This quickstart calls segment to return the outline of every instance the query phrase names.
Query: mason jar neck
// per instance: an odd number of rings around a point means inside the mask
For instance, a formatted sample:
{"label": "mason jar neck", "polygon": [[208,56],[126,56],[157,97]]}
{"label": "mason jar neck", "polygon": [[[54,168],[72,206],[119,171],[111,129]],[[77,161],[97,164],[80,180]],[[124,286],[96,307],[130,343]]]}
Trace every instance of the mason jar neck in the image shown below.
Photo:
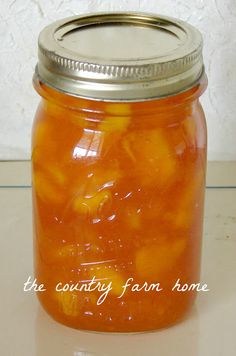
{"label": "mason jar neck", "polygon": [[[99,120],[99,116],[109,115],[116,116],[123,116],[127,115],[125,107],[130,106],[133,115],[137,117],[155,115],[164,113],[165,116],[172,115],[185,107],[192,106],[194,102],[197,102],[199,98],[203,93],[207,86],[207,78],[205,74],[199,83],[189,89],[176,95],[160,98],[150,100],[136,101],[107,101],[95,100],[92,98],[84,98],[68,94],[57,90],[39,81],[37,77],[34,77],[33,82],[34,87],[37,92],[43,99],[61,107],[67,110],[71,110],[80,112],[89,116],[95,115]],[[121,113],[115,109],[119,106],[121,109]]]}

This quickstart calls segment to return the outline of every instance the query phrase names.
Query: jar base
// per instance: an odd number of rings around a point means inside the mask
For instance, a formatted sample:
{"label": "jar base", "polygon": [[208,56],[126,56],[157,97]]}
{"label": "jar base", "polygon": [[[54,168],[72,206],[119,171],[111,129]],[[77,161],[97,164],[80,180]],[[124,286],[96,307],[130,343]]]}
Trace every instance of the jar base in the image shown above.
{"label": "jar base", "polygon": [[194,301],[185,306],[180,310],[178,314],[173,314],[172,318],[169,317],[165,319],[165,318],[153,320],[151,317],[150,320],[145,320],[146,324],[140,322],[132,323],[132,326],[129,320],[125,321],[118,326],[111,323],[111,320],[109,324],[106,320],[91,320],[91,317],[86,320],[77,318],[79,317],[73,318],[69,317],[62,314],[54,311],[47,305],[43,301],[38,295],[38,299],[44,311],[55,321],[61,324],[70,328],[82,331],[94,333],[113,333],[118,334],[122,333],[135,334],[150,332],[154,332],[169,328],[181,323],[185,321],[188,317],[194,305]]}

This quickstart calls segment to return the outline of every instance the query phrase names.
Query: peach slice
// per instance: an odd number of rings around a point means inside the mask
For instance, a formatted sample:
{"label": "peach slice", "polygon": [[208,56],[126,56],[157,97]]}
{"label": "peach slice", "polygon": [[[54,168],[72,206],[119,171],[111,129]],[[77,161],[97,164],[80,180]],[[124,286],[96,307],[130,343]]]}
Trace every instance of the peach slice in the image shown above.
{"label": "peach slice", "polygon": [[177,228],[181,228],[186,229],[190,228],[195,214],[195,209],[198,208],[199,204],[202,204],[203,199],[204,187],[204,182],[205,176],[203,171],[200,167],[193,177],[190,177],[190,182],[186,183],[184,190],[179,198],[179,202],[175,204],[174,209],[172,209],[165,214],[166,219],[173,225]]}
{"label": "peach slice", "polygon": [[105,108],[106,114],[106,116],[104,120],[98,125],[98,129],[102,131],[109,132],[117,132],[115,131],[121,132],[125,131],[130,123],[131,117],[130,118],[131,112],[130,105],[128,104],[117,104],[113,103],[115,104],[107,104]]}
{"label": "peach slice", "polygon": [[89,271],[89,273],[91,280],[94,276],[97,282],[99,281],[103,284],[108,285],[111,281],[111,285],[112,289],[110,292],[111,295],[116,296],[120,296],[123,290],[122,286],[125,284],[125,281],[120,273],[116,271],[113,267],[109,267],[102,265],[97,264],[93,265],[93,269]]}
{"label": "peach slice", "polygon": [[[54,183],[46,173],[41,171],[35,171],[33,177],[33,185],[37,194],[42,201],[45,202],[49,202],[55,204],[62,204],[64,200],[64,196],[62,190],[56,185]],[[60,176],[57,177],[57,179],[61,180],[65,181]],[[56,172],[53,173],[56,174]]]}
{"label": "peach slice", "polygon": [[80,311],[80,303],[78,293],[73,292],[69,291],[63,291],[57,292],[56,290],[56,296],[60,310],[66,315],[71,317],[75,317],[79,315]]}
{"label": "peach slice", "polygon": [[164,273],[174,268],[177,261],[180,258],[186,247],[186,239],[179,239],[172,242],[163,242],[162,244],[145,246],[138,251],[136,255],[136,266],[137,272],[141,278],[149,280],[154,280],[160,277]]}
{"label": "peach slice", "polygon": [[111,200],[111,195],[110,191],[106,190],[98,192],[95,196],[89,197],[79,196],[74,199],[73,204],[74,211],[78,212],[80,214],[90,215],[95,214],[100,212],[103,207],[105,203]]}
{"label": "peach slice", "polygon": [[134,172],[135,172],[145,186],[150,186],[154,184],[162,188],[171,184],[176,179],[177,166],[177,162],[174,151],[172,149],[163,130],[161,129],[154,130],[146,130],[139,132],[128,134],[123,140],[122,146],[127,155],[133,163]]}

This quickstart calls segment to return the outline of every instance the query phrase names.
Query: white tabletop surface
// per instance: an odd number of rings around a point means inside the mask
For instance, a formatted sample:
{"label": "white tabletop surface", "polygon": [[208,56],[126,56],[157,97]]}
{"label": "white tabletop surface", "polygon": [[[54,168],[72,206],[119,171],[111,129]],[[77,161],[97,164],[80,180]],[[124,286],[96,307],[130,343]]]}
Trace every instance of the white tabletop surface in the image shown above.
{"label": "white tabletop surface", "polygon": [[1,162],[0,167],[0,215],[1,219],[0,228],[0,241],[1,245],[0,254],[0,293],[1,297],[0,306],[0,356],[95,356],[152,356],[156,355],[165,356],[236,356],[236,173],[236,163],[212,163],[208,172],[208,188],[206,192],[205,225],[202,266],[202,282],[207,283],[211,291],[199,294],[196,304],[187,320],[171,328],[151,333],[129,334],[116,334],[84,332],[71,329],[61,325],[52,320],[41,308],[34,294],[29,292],[23,292],[23,284],[32,273],[32,243],[31,220],[31,194],[28,162]]}

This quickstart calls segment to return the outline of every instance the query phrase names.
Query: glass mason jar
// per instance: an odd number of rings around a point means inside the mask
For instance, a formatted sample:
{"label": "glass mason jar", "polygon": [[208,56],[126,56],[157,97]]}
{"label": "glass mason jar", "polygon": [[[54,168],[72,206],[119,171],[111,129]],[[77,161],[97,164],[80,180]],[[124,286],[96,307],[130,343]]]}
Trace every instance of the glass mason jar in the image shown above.
{"label": "glass mason jar", "polygon": [[32,147],[32,167],[35,273],[38,284],[43,284],[45,291],[37,293],[41,304],[54,319],[73,328],[102,331],[136,332],[166,327],[182,319],[194,302],[196,289],[180,291],[176,284],[189,286],[199,283],[206,161],[206,127],[204,113],[198,99],[207,86],[202,59],[202,40],[198,31],[184,22],[169,18],[137,13],[109,13],[74,17],[54,23],[42,31],[39,40],[39,59],[34,78],[34,85],[42,100],[37,111],[33,128]]}

